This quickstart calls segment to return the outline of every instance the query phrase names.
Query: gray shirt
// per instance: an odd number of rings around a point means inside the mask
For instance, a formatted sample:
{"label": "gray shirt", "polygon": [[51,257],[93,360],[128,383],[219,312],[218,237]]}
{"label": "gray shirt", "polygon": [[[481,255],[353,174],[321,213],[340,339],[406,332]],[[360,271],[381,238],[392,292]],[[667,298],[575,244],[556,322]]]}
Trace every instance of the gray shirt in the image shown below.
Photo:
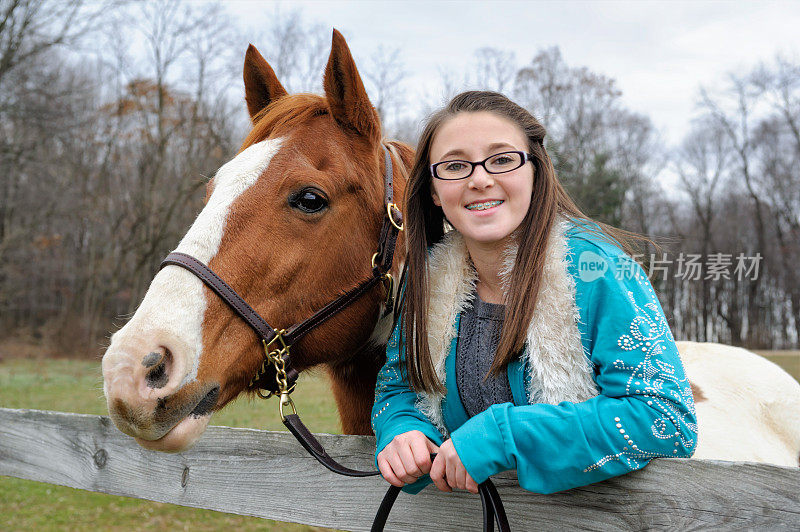
{"label": "gray shirt", "polygon": [[505,305],[488,303],[481,300],[475,290],[472,295],[472,307],[462,311],[456,353],[456,379],[459,395],[469,418],[483,411],[493,404],[508,402],[513,402],[509,381],[505,370],[500,377],[489,376],[485,381],[484,378],[492,364],[502,329]]}

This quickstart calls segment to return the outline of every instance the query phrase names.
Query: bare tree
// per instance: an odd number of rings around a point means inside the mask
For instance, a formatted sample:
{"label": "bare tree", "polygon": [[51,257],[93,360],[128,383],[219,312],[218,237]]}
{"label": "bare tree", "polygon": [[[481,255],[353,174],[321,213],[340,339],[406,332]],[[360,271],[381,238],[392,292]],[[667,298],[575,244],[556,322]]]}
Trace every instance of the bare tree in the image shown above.
{"label": "bare tree", "polygon": [[2,92],[4,78],[10,71],[55,47],[73,45],[95,28],[103,11],[111,6],[111,2],[97,3],[89,3],[82,0],[3,0],[0,4],[0,92]]}
{"label": "bare tree", "polygon": [[466,83],[464,76],[460,76],[452,69],[442,65],[437,67],[440,88],[437,93],[430,95],[425,99],[427,103],[422,114],[429,114],[443,105],[450,101],[453,97],[466,88]]}
{"label": "bare tree", "polygon": [[404,103],[402,81],[406,75],[400,56],[401,52],[399,48],[388,48],[380,44],[372,55],[368,66],[364,71],[364,76],[368,83],[370,98],[377,110],[382,121],[385,125],[390,123],[390,117],[396,121],[398,109],[402,107]]}
{"label": "bare tree", "polygon": [[660,191],[653,181],[664,164],[656,133],[649,118],[629,111],[623,106],[614,80],[583,67],[571,67],[565,63],[558,48],[550,48],[537,53],[531,62],[516,73],[514,84],[514,96],[543,122],[548,131],[547,145],[562,181],[586,212],[614,225],[625,222],[640,232],[651,232],[650,215]]}
{"label": "bare tree", "polygon": [[322,75],[327,60],[331,37],[329,29],[324,24],[313,24],[306,27],[304,34],[304,43],[299,69],[296,74],[298,81],[298,90],[306,92],[322,92]]}
{"label": "bare tree", "polygon": [[[126,23],[108,24],[116,32],[109,40],[122,43],[119,47],[95,47],[110,53],[98,67],[84,58],[80,63],[58,47],[29,46],[42,51],[5,73],[0,126],[2,171],[0,175],[0,326],[5,328],[39,323],[58,336],[62,348],[71,343],[96,347],[95,339],[106,329],[110,316],[128,311],[140,297],[162,257],[175,244],[201,205],[200,191],[206,179],[235,150],[233,114],[227,96],[229,57],[232,26],[217,6],[164,2],[118,6],[104,15]],[[145,60],[132,55],[133,42],[145,44]]]}
{"label": "bare tree", "polygon": [[784,291],[788,293],[790,312],[795,330],[800,330],[800,174],[798,170],[800,166],[800,65],[779,55],[770,63],[762,63],[750,74],[749,81],[759,92],[771,113],[763,119],[752,134],[757,158],[757,173],[765,199],[773,215],[773,226],[778,247],[777,260],[782,266],[778,274]]}
{"label": "bare tree", "polygon": [[509,89],[517,71],[515,60],[515,53],[491,47],[482,47],[475,51],[474,56],[475,60],[474,74],[475,78],[472,84],[485,90],[491,90],[499,92],[503,92]]}
{"label": "bare tree", "polygon": [[[136,301],[147,286],[163,255],[185,229],[196,209],[186,209],[188,199],[200,200],[197,192],[205,183],[204,175],[212,173],[233,150],[227,117],[230,112],[223,89],[214,84],[216,76],[229,77],[228,62],[219,58],[229,53],[233,36],[225,30],[231,25],[217,6],[164,1],[133,6],[138,22],[134,38],[142,36],[147,46],[148,60],[139,64],[112,104],[107,106],[107,120],[120,128],[112,134],[136,139],[115,145],[113,155],[121,166],[127,167],[123,173],[125,193],[121,194],[112,219],[121,234],[128,234],[115,254],[131,268],[117,270],[133,288],[132,301]],[[116,76],[128,77],[128,73],[117,71]],[[124,281],[115,279],[115,286]]]}
{"label": "bare tree", "polygon": [[[763,255],[768,253],[766,210],[758,181],[753,172],[753,146],[752,133],[755,107],[758,103],[758,93],[744,77],[729,75],[727,87],[716,96],[703,87],[700,92],[700,105],[707,113],[709,120],[725,133],[734,151],[736,163],[736,175],[744,185],[753,207],[755,230],[755,249],[748,249],[750,253],[759,252]],[[755,325],[760,322],[760,308],[767,305],[760,305],[759,289],[763,275],[748,283],[747,314],[747,345],[756,345],[762,342],[761,331]],[[728,320],[733,319],[732,315],[727,317]]]}
{"label": "bare tree", "polygon": [[330,44],[330,33],[323,25],[308,23],[300,9],[285,11],[278,5],[274,11],[270,26],[259,40],[265,43],[262,51],[278,77],[289,92],[300,91],[311,92],[321,88],[321,77]]}
{"label": "bare tree", "polygon": [[757,89],[761,91],[761,95],[777,115],[780,121],[786,125],[793,141],[795,154],[800,152],[800,65],[779,54],[775,58],[772,64],[762,63],[753,71],[749,78],[750,83]]}
{"label": "bare tree", "polygon": [[515,75],[514,94],[518,101],[532,112],[549,127],[555,123],[556,113],[563,108],[566,95],[569,89],[569,68],[563,60],[559,48],[552,47],[541,51],[533,58],[530,64],[520,69]]}
{"label": "bare tree", "polygon": [[61,96],[52,84],[41,84],[42,80],[32,81],[38,76],[55,76],[55,71],[44,72],[52,63],[45,67],[45,55],[61,46],[72,46],[95,29],[101,12],[109,3],[86,6],[83,1],[3,0],[0,4],[0,131],[4,132],[0,140],[0,200],[0,257],[9,244],[8,236],[13,223],[16,193],[22,185],[21,166],[33,160],[34,140],[26,136],[24,123],[45,131],[47,121],[55,122],[65,113],[52,105]]}
{"label": "bare tree", "polygon": [[[679,176],[683,191],[688,197],[693,210],[693,216],[696,223],[692,232],[697,240],[697,250],[705,258],[715,249],[714,234],[719,187],[723,184],[723,179],[728,169],[733,150],[725,132],[713,124],[701,122],[687,137],[675,155],[675,170]],[[711,324],[711,282],[705,276],[700,280],[701,288],[699,339],[705,341],[709,340]],[[740,319],[737,315],[730,319]]]}

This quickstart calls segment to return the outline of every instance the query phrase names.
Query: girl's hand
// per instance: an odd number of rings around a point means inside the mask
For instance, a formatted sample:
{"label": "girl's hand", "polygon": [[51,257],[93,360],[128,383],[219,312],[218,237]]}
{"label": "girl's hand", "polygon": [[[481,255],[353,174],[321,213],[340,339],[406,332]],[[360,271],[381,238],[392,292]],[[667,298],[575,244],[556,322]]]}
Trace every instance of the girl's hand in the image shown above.
{"label": "girl's hand", "polygon": [[421,431],[413,430],[396,436],[377,456],[378,467],[383,477],[391,484],[398,487],[415,482],[418,478],[430,472],[432,464],[429,454],[438,452],[438,447],[425,436]]}
{"label": "girl's hand", "polygon": [[437,488],[443,491],[450,492],[453,488],[464,489],[472,493],[477,494],[479,490],[477,484],[467,472],[452,443],[452,440],[449,439],[442,444],[430,470],[430,476]]}

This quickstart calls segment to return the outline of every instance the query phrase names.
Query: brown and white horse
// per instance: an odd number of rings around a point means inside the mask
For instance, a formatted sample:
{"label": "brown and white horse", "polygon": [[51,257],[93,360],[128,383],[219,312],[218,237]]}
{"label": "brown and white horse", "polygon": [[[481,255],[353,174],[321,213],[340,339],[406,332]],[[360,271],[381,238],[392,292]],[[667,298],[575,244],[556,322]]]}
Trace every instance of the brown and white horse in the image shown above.
{"label": "brown and white horse", "polygon": [[[336,31],[324,81],[325,95],[288,95],[263,57],[251,46],[246,53],[244,73],[246,101],[254,125],[237,156],[222,167],[208,184],[206,205],[177,248],[210,266],[277,330],[303,320],[372,273],[371,259],[376,247],[385,210],[381,126],[343,37]],[[192,274],[180,268],[167,267],[157,274],[133,318],[113,336],[103,360],[104,388],[111,417],[118,427],[146,447],[163,450],[187,448],[203,431],[211,414],[245,390],[265,355],[250,328]],[[292,350],[292,363],[298,370],[326,363],[345,433],[370,434],[369,412],[392,316],[377,324],[386,295],[379,287],[305,336]],[[410,147],[397,143],[387,143],[397,169],[409,165],[414,154]],[[403,198],[405,179],[395,170],[394,195]],[[393,268],[395,276],[405,247],[399,240]]]}
{"label": "brown and white horse", "polygon": [[[237,156],[221,168],[208,185],[206,204],[176,250],[192,255],[213,269],[277,330],[301,321],[369,275],[383,215],[383,144],[393,153],[395,196],[402,199],[406,180],[402,169],[409,166],[414,153],[408,146],[394,142],[382,143],[380,120],[369,100],[344,38],[334,30],[332,48],[324,78],[325,95],[288,95],[265,60],[252,45],[246,53],[244,72],[246,102],[254,125]],[[146,448],[176,452],[190,446],[203,432],[212,414],[245,390],[265,355],[252,330],[192,273],[172,266],[158,272],[134,317],[114,335],[103,359],[104,389],[111,418],[119,428]],[[679,349],[694,392],[700,436],[694,457],[797,465],[800,452],[800,384],[775,365],[748,351],[721,345],[679,342]],[[379,319],[385,294],[378,288],[304,337],[292,350],[292,364],[299,370],[322,364],[328,369],[344,433],[371,434],[369,419],[377,373],[382,363],[392,315]],[[405,249],[399,239],[392,272],[396,275]]]}

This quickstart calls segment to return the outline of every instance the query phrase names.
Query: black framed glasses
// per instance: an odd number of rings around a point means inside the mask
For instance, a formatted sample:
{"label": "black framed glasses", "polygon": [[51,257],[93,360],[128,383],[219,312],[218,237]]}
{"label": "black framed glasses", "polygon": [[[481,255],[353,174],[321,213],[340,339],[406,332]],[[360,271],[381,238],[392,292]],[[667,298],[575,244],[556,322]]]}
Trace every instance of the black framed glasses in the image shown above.
{"label": "black framed glasses", "polygon": [[430,170],[433,177],[444,180],[458,180],[468,178],[474,171],[476,166],[482,166],[489,174],[500,174],[512,171],[517,169],[533,158],[532,154],[521,151],[508,151],[492,155],[481,161],[452,160],[444,161],[430,165]]}

